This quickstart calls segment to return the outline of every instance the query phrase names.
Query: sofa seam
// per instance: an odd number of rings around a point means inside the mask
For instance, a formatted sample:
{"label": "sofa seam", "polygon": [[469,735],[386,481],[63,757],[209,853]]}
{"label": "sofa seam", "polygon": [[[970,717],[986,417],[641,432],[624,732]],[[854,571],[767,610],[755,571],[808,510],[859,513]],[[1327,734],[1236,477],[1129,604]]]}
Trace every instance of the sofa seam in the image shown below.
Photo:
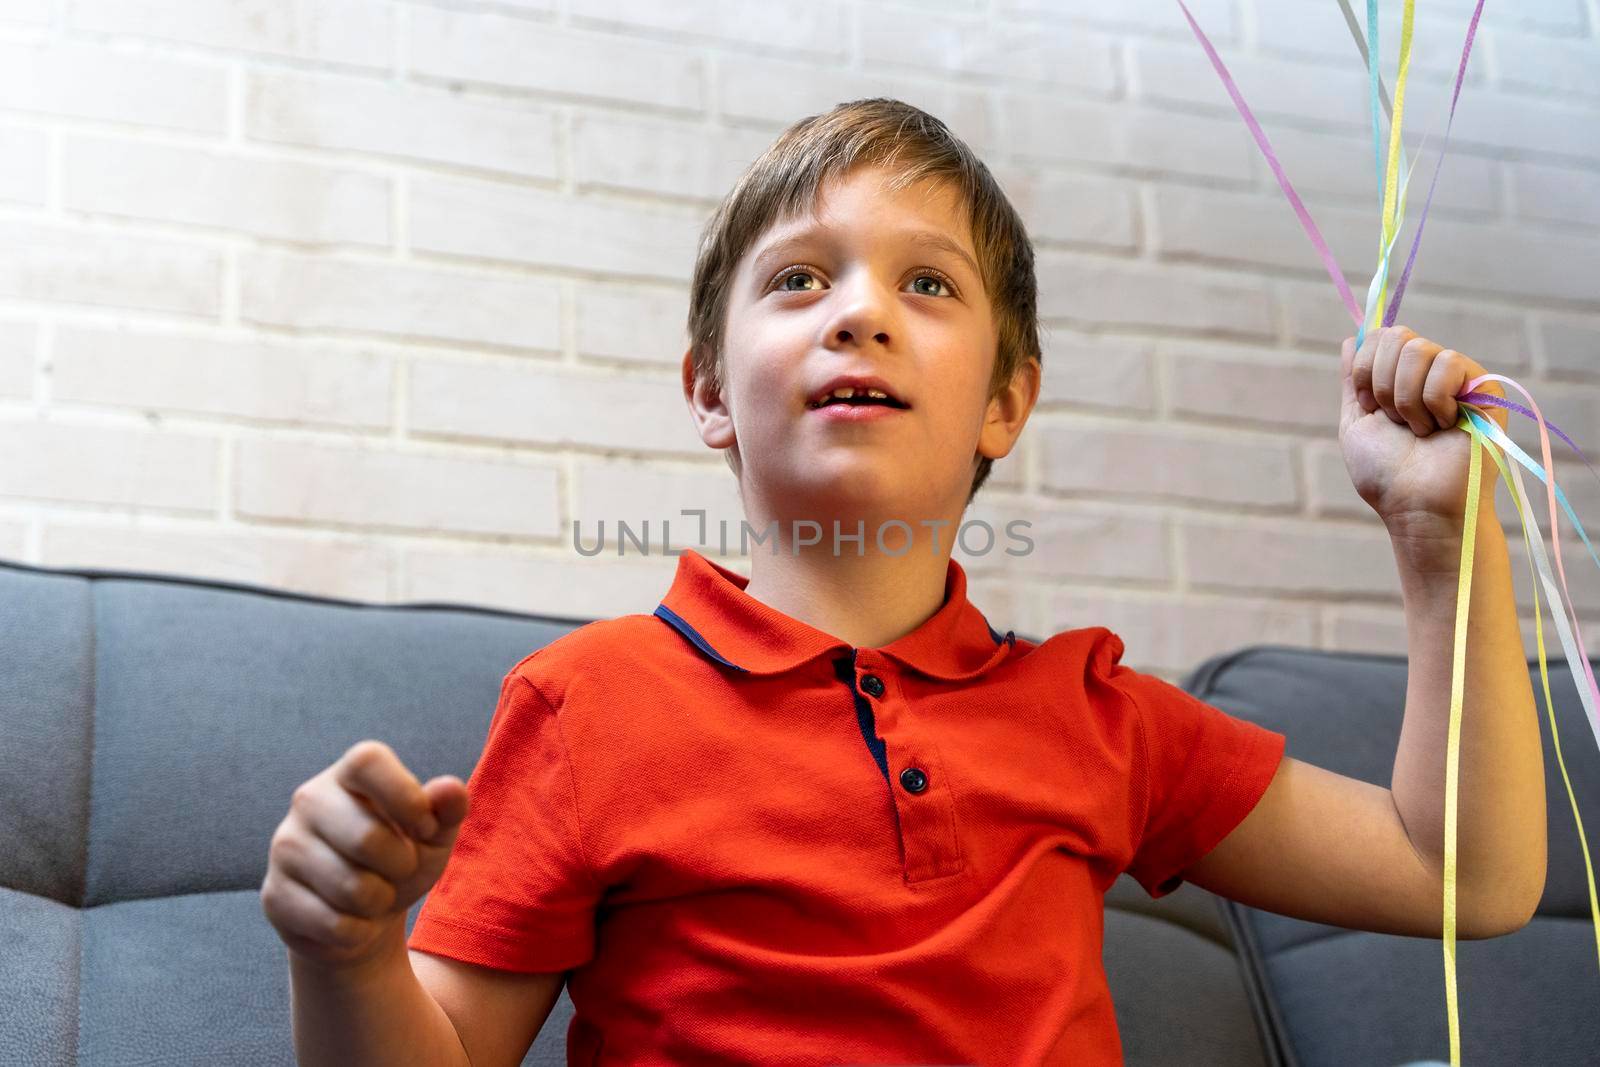
{"label": "sofa seam", "polygon": [[74,1014],[73,1025],[72,1055],[75,1064],[81,1060],[82,1027],[84,984],[83,980],[85,931],[88,889],[89,851],[92,832],[92,806],[95,782],[94,763],[98,718],[98,683],[99,667],[98,628],[100,613],[100,597],[97,581],[87,578],[89,601],[88,725],[87,764],[85,795],[83,851],[82,855],[83,891],[75,925],[75,973],[77,1009]]}

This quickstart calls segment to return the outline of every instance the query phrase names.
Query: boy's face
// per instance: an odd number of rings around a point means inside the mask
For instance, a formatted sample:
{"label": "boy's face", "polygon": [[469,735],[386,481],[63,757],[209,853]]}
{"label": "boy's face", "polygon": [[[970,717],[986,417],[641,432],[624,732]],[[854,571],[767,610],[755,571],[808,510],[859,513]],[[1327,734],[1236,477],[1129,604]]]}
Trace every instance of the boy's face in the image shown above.
{"label": "boy's face", "polygon": [[[824,188],[816,217],[781,221],[755,240],[736,271],[726,325],[722,396],[694,384],[685,357],[685,386],[702,438],[710,447],[731,449],[748,511],[766,521],[779,515],[822,520],[841,515],[874,514],[915,523],[923,517],[956,517],[963,511],[979,454],[999,459],[1011,450],[1037,394],[1037,377],[991,402],[986,396],[996,354],[995,326],[960,203],[953,191],[928,182],[899,194],[882,189],[885,171],[865,167]],[[813,409],[810,402],[839,375],[877,376],[907,409],[854,409],[869,418],[837,417],[848,408]],[[960,251],[919,243],[917,234],[952,240]],[[898,547],[900,536],[886,532],[886,545]]]}

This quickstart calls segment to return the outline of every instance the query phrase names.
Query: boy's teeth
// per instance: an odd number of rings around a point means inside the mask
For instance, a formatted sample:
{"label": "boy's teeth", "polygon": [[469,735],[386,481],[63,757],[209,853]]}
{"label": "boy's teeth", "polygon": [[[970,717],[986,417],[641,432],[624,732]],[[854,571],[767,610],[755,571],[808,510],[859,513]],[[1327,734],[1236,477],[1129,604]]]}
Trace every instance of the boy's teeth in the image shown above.
{"label": "boy's teeth", "polygon": [[891,398],[884,392],[873,388],[858,389],[854,387],[844,386],[836,388],[813,403],[813,407],[823,406],[833,399],[849,400],[859,395],[885,401]]}

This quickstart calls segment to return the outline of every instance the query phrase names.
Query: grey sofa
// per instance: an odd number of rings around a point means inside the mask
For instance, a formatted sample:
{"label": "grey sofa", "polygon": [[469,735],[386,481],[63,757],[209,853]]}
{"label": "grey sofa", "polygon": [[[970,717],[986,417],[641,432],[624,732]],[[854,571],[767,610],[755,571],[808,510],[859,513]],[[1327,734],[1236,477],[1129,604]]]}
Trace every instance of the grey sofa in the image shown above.
{"label": "grey sofa", "polygon": [[[0,560],[0,1065],[292,1065],[286,952],[259,908],[269,840],[295,787],[364,736],[384,739],[421,778],[451,772],[466,780],[482,747],[503,673],[524,655],[584,622],[440,604],[371,605],[236,584],[125,572],[51,569]],[[1441,943],[1322,927],[1234,905],[1190,884],[1156,902],[1124,875],[1109,893],[1104,957],[1128,1064],[1348,1067],[1447,1057]],[[1458,944],[1464,1063],[1564,1065],[1600,1062],[1600,971],[1572,814],[1546,737],[1551,861],[1547,892],[1537,920],[1508,938]],[[1369,781],[1388,782],[1406,683],[1404,659],[1257,646],[1202,663],[1184,686],[1210,703],[1288,734],[1290,754]],[[1551,667],[1566,754],[1583,812],[1600,825],[1600,764],[1564,663]],[[564,993],[525,1063],[562,1064],[571,1004]]]}

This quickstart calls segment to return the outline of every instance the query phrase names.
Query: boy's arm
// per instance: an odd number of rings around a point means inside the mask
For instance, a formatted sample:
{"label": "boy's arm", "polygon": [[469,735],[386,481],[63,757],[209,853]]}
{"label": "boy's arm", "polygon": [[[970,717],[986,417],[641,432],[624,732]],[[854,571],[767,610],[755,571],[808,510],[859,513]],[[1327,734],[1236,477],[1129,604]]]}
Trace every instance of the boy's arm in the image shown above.
{"label": "boy's arm", "polygon": [[[1287,757],[1255,808],[1221,843],[1184,873],[1187,880],[1245,904],[1317,922],[1388,933],[1442,937],[1445,774],[1462,527],[1390,528],[1400,571],[1407,623],[1409,660],[1406,705],[1390,790]],[[1513,595],[1505,536],[1493,512],[1493,493],[1485,493],[1475,545],[1459,744],[1457,832],[1457,933],[1464,939],[1498,936],[1522,928],[1537,909],[1545,885],[1547,834],[1540,730]]]}
{"label": "boy's arm", "polygon": [[334,970],[290,952],[292,1034],[297,1067],[348,1067],[402,1063],[434,1067],[474,1067],[450,1017],[420,981],[408,960],[402,927],[389,951],[359,969]]}

